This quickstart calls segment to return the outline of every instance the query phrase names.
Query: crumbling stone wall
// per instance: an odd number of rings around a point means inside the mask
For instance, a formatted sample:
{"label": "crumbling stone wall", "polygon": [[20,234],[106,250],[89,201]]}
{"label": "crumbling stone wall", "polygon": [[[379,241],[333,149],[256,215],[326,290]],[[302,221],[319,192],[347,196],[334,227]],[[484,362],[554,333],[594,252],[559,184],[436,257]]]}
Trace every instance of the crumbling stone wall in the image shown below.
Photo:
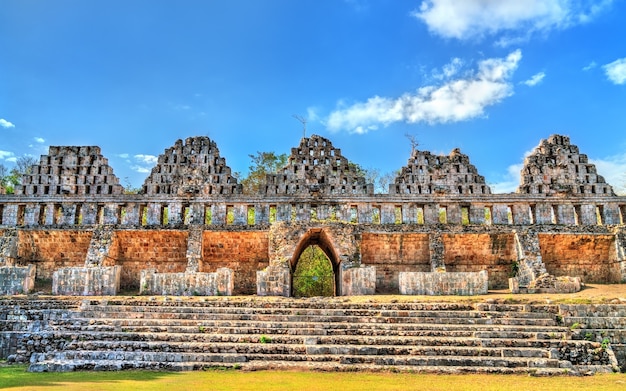
{"label": "crumbling stone wall", "polygon": [[16,186],[15,195],[87,195],[91,196],[106,195],[118,195],[123,193],[123,189],[108,162],[103,156],[99,147],[95,146],[50,146],[48,155],[41,156],[39,165],[32,166],[32,173],[22,177],[20,185]]}
{"label": "crumbling stone wall", "polygon": [[213,195],[238,194],[242,193],[242,187],[232,175],[230,167],[226,165],[226,159],[221,157],[216,143],[207,137],[191,137],[186,139],[184,145],[182,140],[177,140],[174,146],[165,150],[163,154],[158,157],[158,162],[143,185],[143,193],[149,195],[177,195],[192,194]]}
{"label": "crumbling stone wall", "polygon": [[286,194],[292,195],[299,194],[337,194],[373,194],[373,185],[366,183],[365,177],[357,172],[356,166],[350,164],[348,160],[341,155],[341,150],[333,147],[331,141],[318,135],[313,135],[308,138],[302,138],[300,144],[297,148],[292,148],[287,165],[276,174],[267,174],[265,186],[261,186],[260,193],[269,195]]}
{"label": "crumbling stone wall", "polygon": [[448,156],[440,155],[435,155],[427,151],[413,150],[406,166],[402,167],[400,174],[396,177],[394,183],[389,185],[389,194],[491,194],[491,189],[486,185],[484,176],[479,175],[475,166],[471,164],[467,155],[461,153],[457,147]]}
{"label": "crumbling stone wall", "polygon": [[83,267],[89,247],[92,234],[91,230],[53,229],[34,229],[32,230],[19,230],[18,235],[18,263],[24,266],[31,264],[36,265],[36,274],[38,279],[51,279],[55,270],[65,267]]}
{"label": "crumbling stone wall", "polygon": [[114,236],[112,244],[104,266],[110,266],[117,265],[122,267],[121,284],[121,289],[134,289],[139,288],[140,274],[143,269],[154,269],[160,273],[185,272],[187,264],[186,254],[188,230],[116,230]]}
{"label": "crumbling stone wall", "polygon": [[569,276],[580,277],[583,282],[590,283],[615,283],[621,281],[621,273],[615,250],[615,236],[598,234],[559,234],[541,233],[539,237],[541,253],[547,272],[556,276]]}
{"label": "crumbling stone wall", "polygon": [[525,158],[524,165],[521,172],[521,182],[517,192],[528,194],[595,194],[613,196],[614,192],[611,186],[607,184],[602,176],[598,175],[595,165],[589,163],[587,155],[580,153],[578,146],[570,144],[570,137],[559,135],[552,135],[547,139],[541,140],[540,144],[534,149],[533,153]]}
{"label": "crumbling stone wall", "polygon": [[398,277],[400,272],[431,272],[431,264],[429,246],[429,235],[422,233],[395,233],[373,232],[363,232],[361,239],[361,262],[366,265],[376,267],[376,293],[398,293]]}
{"label": "crumbling stone wall", "polygon": [[202,257],[200,272],[214,272],[221,268],[231,269],[234,273],[234,294],[254,294],[256,290],[256,272],[263,269],[269,265],[269,240],[267,231],[216,231],[204,230],[203,235]]}
{"label": "crumbling stone wall", "polygon": [[443,234],[442,238],[444,245],[444,261],[446,272],[479,272],[485,270],[489,273],[489,289],[502,289],[508,287],[508,278],[513,275],[513,265],[517,263],[517,254],[515,250],[515,241],[513,233],[493,233],[489,234]]}
{"label": "crumbling stone wall", "polygon": [[[240,293],[253,293],[256,272],[266,267],[283,267],[287,270],[267,271],[267,291],[289,291],[289,272],[306,246],[317,243],[330,258],[336,273],[345,268],[374,267],[379,291],[397,292],[399,272],[445,272],[488,269],[492,287],[500,287],[514,260],[518,259],[518,285],[523,288],[545,271],[544,256],[554,273],[583,274],[586,270],[593,281],[626,281],[626,262],[623,227],[626,216],[626,197],[618,197],[566,136],[555,135],[543,141],[527,162],[519,192],[514,194],[492,194],[467,156],[455,149],[448,157],[415,150],[388,194],[373,194],[373,188],[330,141],[316,135],[302,139],[299,146],[293,149],[288,164],[277,174],[269,176],[259,195],[244,195],[213,141],[206,137],[191,137],[166,150],[144,184],[144,194],[122,194],[116,178],[97,147],[53,147],[25,179],[19,195],[0,195],[0,223],[6,245],[7,228],[18,231],[17,255],[9,257],[15,265],[37,264],[38,278],[48,278],[60,267],[119,266],[123,269],[122,286],[136,289],[141,270],[153,268],[159,273],[190,272],[211,272],[222,266],[234,270],[235,288]],[[538,234],[568,234],[583,239],[589,235],[605,235],[616,240],[603,239],[583,249],[583,259],[568,250],[574,244],[544,238],[540,245]],[[355,271],[354,276],[368,276],[372,269]],[[590,264],[597,257],[602,265]],[[349,286],[361,289],[360,282]]]}

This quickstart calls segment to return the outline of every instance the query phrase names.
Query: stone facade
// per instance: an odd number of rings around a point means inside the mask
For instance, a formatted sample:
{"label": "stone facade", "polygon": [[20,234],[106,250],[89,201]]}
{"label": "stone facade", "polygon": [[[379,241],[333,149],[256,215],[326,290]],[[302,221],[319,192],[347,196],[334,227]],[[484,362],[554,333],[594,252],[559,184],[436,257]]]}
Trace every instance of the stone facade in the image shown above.
{"label": "stone facade", "polygon": [[406,166],[403,167],[400,173],[395,179],[394,183],[389,185],[389,194],[491,194],[491,189],[486,185],[484,176],[479,175],[475,166],[470,164],[469,157],[461,153],[457,147],[448,156],[440,155],[435,155],[427,151],[413,150]]}
{"label": "stone facade", "polygon": [[152,196],[161,194],[169,195],[201,194],[206,196],[210,195],[237,194],[241,193],[242,189],[226,164],[226,160],[220,156],[216,143],[207,137],[191,137],[186,139],[184,145],[182,140],[177,140],[174,146],[166,150],[163,154],[159,156],[157,165],[153,168],[151,174],[145,181],[143,187],[144,194]]}
{"label": "stone facade", "polygon": [[39,164],[32,167],[32,173],[22,177],[20,186],[16,186],[15,195],[32,195],[36,196],[55,195],[84,195],[93,196],[122,194],[123,189],[114,173],[112,168],[108,164],[108,160],[102,156],[100,148],[96,146],[50,146],[48,155],[42,155]]}
{"label": "stone facade", "polygon": [[553,135],[542,141],[526,159],[525,157],[524,166],[521,172],[521,183],[517,191],[518,193],[533,194],[594,194],[610,196],[614,195],[612,187],[606,183],[603,177],[598,175],[595,165],[589,163],[587,155],[580,153],[578,147],[570,143],[569,137],[560,135]]}
{"label": "stone facade", "polygon": [[357,171],[357,167],[342,156],[340,149],[334,148],[330,140],[317,135],[313,135],[309,138],[302,138],[300,144],[297,148],[293,148],[288,159],[288,164],[276,174],[267,174],[265,186],[261,186],[261,194],[272,195],[296,195],[300,194],[319,195],[373,194],[373,184],[367,184],[364,176]]}
{"label": "stone facade", "polygon": [[[399,273],[473,273],[488,272],[490,288],[504,288],[512,275],[520,292],[533,286],[533,280],[553,281],[543,275],[580,277],[581,282],[626,282],[625,229],[626,197],[617,197],[567,137],[555,135],[542,142],[526,162],[526,174],[516,194],[492,194],[467,156],[455,149],[448,157],[415,150],[387,194],[373,194],[373,188],[329,140],[315,135],[302,140],[278,174],[269,175],[259,194],[244,195],[213,141],[206,137],[191,137],[166,150],[144,184],[143,194],[120,194],[112,171],[97,147],[52,147],[15,195],[0,195],[0,262],[9,267],[35,266],[38,279],[50,279],[57,270],[68,268],[84,269],[120,267],[120,287],[140,290],[142,271],[152,269],[165,281],[172,277],[185,279],[192,273],[214,273],[222,267],[232,270],[233,294],[291,294],[291,275],[306,246],[319,245],[334,267],[337,294],[360,292],[397,293],[404,288]],[[113,187],[99,193],[90,186],[106,184]],[[39,185],[59,186],[52,191],[42,191]],[[59,280],[66,287],[74,282]]]}

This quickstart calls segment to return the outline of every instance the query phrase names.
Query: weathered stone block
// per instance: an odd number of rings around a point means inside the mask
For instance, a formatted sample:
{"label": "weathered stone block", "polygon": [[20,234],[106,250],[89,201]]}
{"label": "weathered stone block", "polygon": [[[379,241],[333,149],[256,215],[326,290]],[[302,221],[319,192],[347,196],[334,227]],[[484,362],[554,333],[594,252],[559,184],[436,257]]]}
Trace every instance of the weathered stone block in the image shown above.
{"label": "weathered stone block", "polygon": [[427,273],[417,272],[403,272],[399,274],[399,285],[401,294],[410,295],[479,295],[488,293],[488,275],[487,271],[481,271],[477,273],[469,272],[446,272],[442,273],[432,272]]}
{"label": "weathered stone block", "polygon": [[288,266],[268,266],[265,270],[257,271],[257,296],[276,296],[291,297],[291,276]]}
{"label": "weathered stone block", "polygon": [[0,295],[11,295],[28,293],[34,288],[35,274],[35,265],[29,265],[25,267],[9,266],[4,266],[0,267]]}
{"label": "weathered stone block", "polygon": [[367,295],[374,295],[376,288],[376,268],[372,266],[364,266],[363,265],[356,267],[340,267],[340,278],[341,282],[340,295],[344,296]]}
{"label": "weathered stone block", "polygon": [[216,272],[210,273],[193,272],[173,273],[157,273],[155,269],[142,270],[141,277],[140,294],[170,295],[179,296],[228,296],[232,295],[234,286],[234,274],[232,270],[227,268],[219,268]]}
{"label": "weathered stone block", "polygon": [[122,268],[119,266],[111,267],[77,267],[63,268],[59,269],[53,273],[53,277],[52,290],[54,295],[91,296],[112,295],[116,295],[119,290],[121,273]]}

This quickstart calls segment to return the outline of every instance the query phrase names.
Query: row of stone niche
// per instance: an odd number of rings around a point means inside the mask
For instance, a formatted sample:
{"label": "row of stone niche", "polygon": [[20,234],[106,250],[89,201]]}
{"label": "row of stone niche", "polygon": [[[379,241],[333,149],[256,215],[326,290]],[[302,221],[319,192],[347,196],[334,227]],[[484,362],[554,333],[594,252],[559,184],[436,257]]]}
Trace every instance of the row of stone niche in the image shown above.
{"label": "row of stone niche", "polygon": [[354,223],[383,224],[451,224],[474,225],[552,224],[561,225],[606,225],[623,224],[626,220],[626,205],[618,204],[597,205],[593,204],[574,205],[570,204],[519,204],[469,205],[461,204],[441,205],[437,204],[411,205],[384,204],[378,205],[361,205],[347,204],[338,206],[334,205],[273,204],[266,205],[192,204],[177,203],[173,204],[36,204],[26,205],[22,204],[7,206],[0,204],[0,225],[81,225],[104,224],[141,225],[167,225],[173,223],[203,223],[209,225],[252,225],[285,221],[340,221]]}

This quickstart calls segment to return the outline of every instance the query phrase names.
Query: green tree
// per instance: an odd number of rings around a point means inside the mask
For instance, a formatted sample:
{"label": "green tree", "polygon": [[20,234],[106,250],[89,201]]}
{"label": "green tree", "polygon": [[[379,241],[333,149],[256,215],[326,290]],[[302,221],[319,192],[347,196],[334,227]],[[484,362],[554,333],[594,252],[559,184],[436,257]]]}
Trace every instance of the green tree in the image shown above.
{"label": "green tree", "polygon": [[320,247],[314,245],[306,248],[302,253],[298,261],[293,277],[293,293],[295,297],[328,296],[334,296],[335,282],[332,264]]}
{"label": "green tree", "polygon": [[0,165],[0,184],[5,190],[7,194],[14,194],[15,188],[16,186],[20,185],[22,176],[28,174],[32,173],[33,168],[38,162],[34,157],[26,155],[17,158],[15,166],[9,171],[4,165]]}
{"label": "green tree", "polygon": [[248,155],[251,159],[251,164],[249,167],[249,173],[245,178],[240,181],[243,186],[244,194],[258,194],[260,187],[266,180],[266,175],[277,173],[280,168],[286,165],[289,156],[285,154],[277,154],[273,152],[258,152],[254,155]]}
{"label": "green tree", "polygon": [[364,176],[367,184],[374,184],[374,194],[384,194],[388,193],[389,185],[395,181],[395,177],[399,174],[395,171],[391,171],[386,173],[381,173],[379,169],[371,168],[365,168],[358,164],[357,163],[349,162],[349,166],[354,167],[358,174]]}

